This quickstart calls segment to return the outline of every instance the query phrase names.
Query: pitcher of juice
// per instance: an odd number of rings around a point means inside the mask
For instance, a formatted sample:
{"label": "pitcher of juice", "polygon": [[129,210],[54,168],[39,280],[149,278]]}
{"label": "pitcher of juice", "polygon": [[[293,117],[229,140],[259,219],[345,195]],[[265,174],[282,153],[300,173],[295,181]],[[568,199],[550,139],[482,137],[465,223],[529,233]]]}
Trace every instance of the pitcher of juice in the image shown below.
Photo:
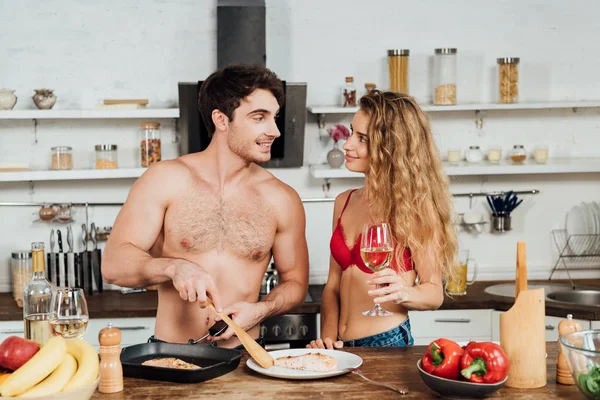
{"label": "pitcher of juice", "polygon": [[[465,295],[467,290],[467,286],[472,284],[475,282],[477,274],[477,264],[475,260],[469,257],[469,253],[467,250],[459,251],[459,263],[456,267],[456,271],[449,279],[447,286],[447,292],[451,295]],[[468,280],[468,271],[471,267],[473,271],[473,276],[471,280]]]}

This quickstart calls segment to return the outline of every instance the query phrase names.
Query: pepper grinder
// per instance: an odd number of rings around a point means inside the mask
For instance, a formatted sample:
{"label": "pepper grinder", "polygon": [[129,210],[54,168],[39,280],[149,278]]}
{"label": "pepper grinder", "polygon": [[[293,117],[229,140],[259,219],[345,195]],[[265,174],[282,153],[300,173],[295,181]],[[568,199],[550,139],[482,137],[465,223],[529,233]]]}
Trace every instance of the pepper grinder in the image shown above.
{"label": "pepper grinder", "polygon": [[[556,381],[561,384],[566,385],[574,385],[575,383],[566,360],[565,356],[562,352],[559,340],[559,352],[557,360],[557,368]],[[565,335],[569,333],[581,331],[582,327],[580,323],[572,318],[572,314],[568,314],[567,319],[561,320],[558,326],[559,337]]]}
{"label": "pepper grinder", "polygon": [[99,351],[101,358],[99,369],[100,377],[98,389],[100,393],[115,393],[123,390],[123,376],[122,365],[120,361],[120,357],[121,349],[120,345],[122,336],[120,330],[109,323],[107,327],[100,330],[98,337],[100,346]]}

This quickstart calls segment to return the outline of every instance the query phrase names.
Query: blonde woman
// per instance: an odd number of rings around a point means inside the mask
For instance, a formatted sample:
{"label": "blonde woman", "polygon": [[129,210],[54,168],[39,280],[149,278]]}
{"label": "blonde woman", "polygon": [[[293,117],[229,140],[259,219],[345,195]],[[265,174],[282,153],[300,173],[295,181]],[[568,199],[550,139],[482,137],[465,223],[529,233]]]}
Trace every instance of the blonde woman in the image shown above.
{"label": "blonde woman", "polygon": [[[444,296],[444,283],[455,263],[457,244],[456,233],[451,221],[452,209],[448,184],[431,131],[428,119],[413,97],[401,93],[373,90],[360,99],[359,109],[352,121],[352,134],[343,147],[346,153],[346,169],[366,174],[364,187],[342,193],[335,199],[329,276],[322,296],[321,317],[321,338],[311,342],[307,347],[332,349],[344,347],[405,346],[414,344],[407,310],[435,310],[442,304]],[[360,256],[360,236],[364,223],[387,222],[395,246],[390,267],[374,274],[366,267]],[[362,312],[372,307],[374,303],[381,303],[387,311],[394,312],[391,316],[365,316]]]}

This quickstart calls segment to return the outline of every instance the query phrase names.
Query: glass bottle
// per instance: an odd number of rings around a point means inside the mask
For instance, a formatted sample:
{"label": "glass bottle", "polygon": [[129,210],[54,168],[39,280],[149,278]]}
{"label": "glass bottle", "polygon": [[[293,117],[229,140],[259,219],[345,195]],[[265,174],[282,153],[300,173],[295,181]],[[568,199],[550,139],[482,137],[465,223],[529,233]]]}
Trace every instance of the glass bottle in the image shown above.
{"label": "glass bottle", "polygon": [[390,83],[390,90],[408,94],[408,67],[409,49],[393,49],[388,51],[388,63]]}
{"label": "glass bottle", "polygon": [[511,154],[511,159],[513,164],[523,164],[527,157],[526,149],[525,151],[524,146],[520,145],[514,145]]}
{"label": "glass bottle", "polygon": [[51,148],[52,153],[51,170],[71,170],[73,167],[72,151],[72,147],[66,146],[57,146]]}
{"label": "glass bottle", "polygon": [[366,83],[364,84],[365,88],[365,95],[369,93],[370,91],[375,90],[376,90],[376,84],[374,83]]}
{"label": "glass bottle", "polygon": [[440,48],[435,49],[434,66],[434,105],[456,105],[456,97],[457,85],[456,60],[457,48]]}
{"label": "glass bottle", "polygon": [[141,142],[140,146],[141,154],[141,167],[148,167],[153,164],[161,161],[161,138],[160,123],[154,122],[143,122],[141,125]]}
{"label": "glass bottle", "polygon": [[342,97],[342,107],[356,107],[357,104],[356,87],[355,88],[353,77],[346,77],[345,79],[346,83],[343,88]]}
{"label": "glass bottle", "polygon": [[517,57],[497,58],[498,70],[498,84],[499,92],[498,103],[517,103],[519,91],[518,86],[519,75],[518,70],[518,65],[521,60]]}
{"label": "glass bottle", "polygon": [[51,329],[49,322],[51,297],[52,293],[52,285],[45,277],[45,267],[44,242],[33,242],[31,246],[33,278],[27,284],[24,289],[23,304],[24,327],[25,339],[29,339],[37,342],[43,344],[52,336]]}

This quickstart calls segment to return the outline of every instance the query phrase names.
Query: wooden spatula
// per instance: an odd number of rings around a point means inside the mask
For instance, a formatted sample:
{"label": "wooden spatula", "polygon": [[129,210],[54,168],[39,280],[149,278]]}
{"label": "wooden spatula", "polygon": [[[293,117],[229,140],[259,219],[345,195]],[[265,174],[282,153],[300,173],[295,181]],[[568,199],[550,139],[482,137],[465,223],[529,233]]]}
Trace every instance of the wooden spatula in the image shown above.
{"label": "wooden spatula", "polygon": [[526,245],[526,243],[522,241],[517,242],[517,266],[516,271],[515,294],[515,300],[521,291],[528,289],[527,284]]}
{"label": "wooden spatula", "polygon": [[252,358],[263,368],[268,369],[274,365],[274,360],[263,347],[262,347],[245,331],[240,327],[224,313],[221,312],[217,312],[211,300],[207,298],[207,302],[210,308],[214,310],[227,325],[233,329],[244,347]]}

